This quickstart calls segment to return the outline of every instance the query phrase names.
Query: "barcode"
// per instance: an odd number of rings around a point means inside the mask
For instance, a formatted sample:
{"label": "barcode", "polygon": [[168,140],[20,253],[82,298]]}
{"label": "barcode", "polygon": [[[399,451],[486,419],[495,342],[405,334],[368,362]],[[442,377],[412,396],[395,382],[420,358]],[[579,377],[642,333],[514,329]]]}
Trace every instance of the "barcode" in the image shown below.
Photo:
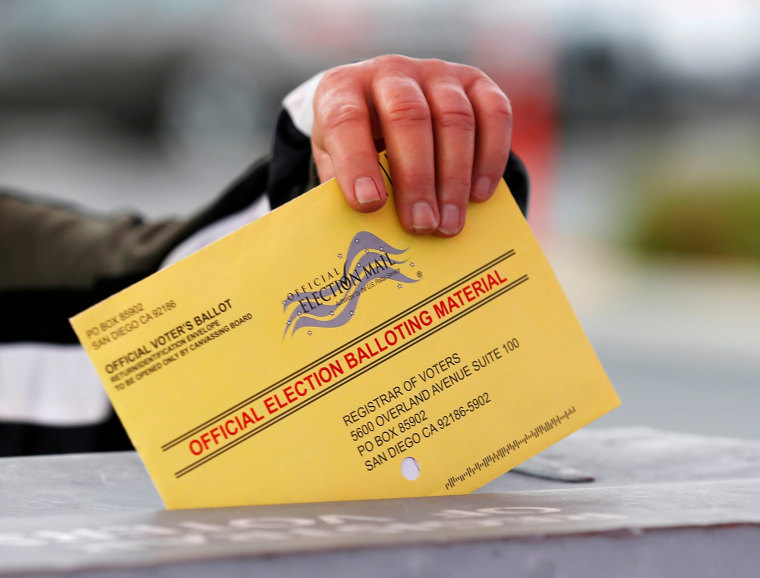
{"label": "barcode", "polygon": [[509,455],[513,452],[517,451],[534,440],[549,432],[571,418],[576,411],[575,405],[546,420],[532,429],[521,437],[508,442],[476,462],[459,475],[450,477],[445,484],[446,490],[450,490],[457,484],[485,469]]}

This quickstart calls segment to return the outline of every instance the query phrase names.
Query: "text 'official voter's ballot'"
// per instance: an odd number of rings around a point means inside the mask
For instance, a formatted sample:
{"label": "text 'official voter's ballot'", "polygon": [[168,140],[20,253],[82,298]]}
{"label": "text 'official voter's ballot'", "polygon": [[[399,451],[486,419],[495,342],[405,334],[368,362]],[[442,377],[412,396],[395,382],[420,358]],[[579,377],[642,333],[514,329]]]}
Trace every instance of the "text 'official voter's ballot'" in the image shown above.
{"label": "text 'official voter's ballot'", "polygon": [[399,226],[392,199],[380,211],[363,215],[349,208],[334,180],[72,318],[72,324],[104,383],[115,408],[168,508],[183,508],[441,495],[469,493],[618,405],[618,399],[534,237],[503,181],[490,202],[470,205],[465,231],[452,239],[410,235]]}

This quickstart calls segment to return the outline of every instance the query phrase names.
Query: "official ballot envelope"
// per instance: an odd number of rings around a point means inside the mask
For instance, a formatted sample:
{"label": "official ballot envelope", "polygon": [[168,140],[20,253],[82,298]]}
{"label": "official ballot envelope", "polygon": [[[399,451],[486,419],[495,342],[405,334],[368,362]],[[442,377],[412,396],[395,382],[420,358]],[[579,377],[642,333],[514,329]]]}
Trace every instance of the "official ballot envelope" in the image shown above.
{"label": "official ballot envelope", "polygon": [[454,239],[409,235],[398,223],[392,199],[379,211],[364,215],[349,209],[336,182],[331,181],[74,317],[71,322],[99,374],[117,412],[168,508],[184,508],[461,494],[476,489],[620,404],[618,399],[532,233],[503,181],[489,203],[470,205],[465,230]]}

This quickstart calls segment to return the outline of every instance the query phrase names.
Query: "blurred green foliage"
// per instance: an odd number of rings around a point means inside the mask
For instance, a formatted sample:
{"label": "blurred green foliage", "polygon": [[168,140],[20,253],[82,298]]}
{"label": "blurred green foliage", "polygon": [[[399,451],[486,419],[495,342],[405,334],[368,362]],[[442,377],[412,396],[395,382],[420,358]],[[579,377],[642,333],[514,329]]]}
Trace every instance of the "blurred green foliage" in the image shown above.
{"label": "blurred green foliage", "polygon": [[750,177],[743,180],[716,183],[674,182],[651,185],[646,192],[647,201],[635,221],[631,240],[634,248],[651,255],[678,254],[698,257],[723,258],[748,258],[760,261],[760,178]]}

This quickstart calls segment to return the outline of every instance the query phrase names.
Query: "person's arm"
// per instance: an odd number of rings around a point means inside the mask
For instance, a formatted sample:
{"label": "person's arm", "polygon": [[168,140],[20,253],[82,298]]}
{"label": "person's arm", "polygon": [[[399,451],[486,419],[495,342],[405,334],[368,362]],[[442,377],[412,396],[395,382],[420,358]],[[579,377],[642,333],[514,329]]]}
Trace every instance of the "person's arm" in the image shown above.
{"label": "person's arm", "polygon": [[250,220],[269,209],[264,194],[268,169],[268,162],[258,162],[213,203],[189,218],[148,222],[135,215],[96,215],[56,202],[0,190],[0,307],[4,311],[0,343],[0,456],[119,450],[132,447],[109,404],[106,394],[88,358],[77,342],[68,318],[158,269],[170,253],[200,235],[220,236],[226,232],[220,225],[229,224],[242,216]]}
{"label": "person's arm", "polygon": [[58,343],[72,343],[76,341],[67,321],[69,317],[157,270],[171,250],[197,232],[250,206],[264,195],[268,165],[263,161],[256,164],[215,201],[189,218],[148,221],[134,214],[99,215],[57,202],[0,190],[0,302],[7,313],[0,336],[0,342],[39,341]]}
{"label": "person's arm", "polygon": [[[68,323],[68,318],[149,274],[215,240],[269,210],[319,184],[316,168],[326,157],[337,167],[356,161],[350,148],[321,148],[319,134],[332,143],[340,133],[350,140],[352,132],[339,124],[313,134],[313,111],[326,115],[331,101],[318,96],[329,94],[331,82],[353,68],[343,66],[320,83],[321,77],[309,82],[285,99],[283,111],[278,122],[271,156],[256,162],[211,204],[188,218],[148,222],[135,215],[96,215],[53,202],[0,190],[0,307],[5,312],[0,333],[0,440],[0,455],[108,450],[127,448],[129,443],[110,409],[102,387]],[[511,154],[505,170],[506,181],[522,210],[526,212],[528,184],[524,166]],[[376,149],[364,151],[362,163],[377,167]],[[394,180],[404,172],[404,165],[394,167]],[[312,143],[317,143],[318,151],[312,156]]]}

